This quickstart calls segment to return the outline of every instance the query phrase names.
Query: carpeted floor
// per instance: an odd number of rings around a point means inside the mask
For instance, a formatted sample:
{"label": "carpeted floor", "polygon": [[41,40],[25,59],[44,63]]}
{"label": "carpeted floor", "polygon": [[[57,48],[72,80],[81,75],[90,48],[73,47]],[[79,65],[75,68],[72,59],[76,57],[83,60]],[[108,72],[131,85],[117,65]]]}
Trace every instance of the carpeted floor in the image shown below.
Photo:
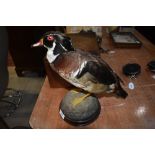
{"label": "carpeted floor", "polygon": [[[37,77],[34,73],[30,73],[29,72],[28,77],[18,77],[15,72],[14,67],[9,67],[9,83],[8,87],[11,88],[18,90],[23,93],[22,98],[23,98],[22,101],[19,106],[9,117],[5,117],[1,116],[2,118],[8,126],[10,128],[15,128],[15,127],[19,128],[22,126],[27,127],[25,128],[30,128],[29,123],[29,119],[34,106],[38,96],[41,88],[44,81],[44,78]],[[4,111],[7,110],[5,107]],[[2,111],[2,106],[1,109]]]}

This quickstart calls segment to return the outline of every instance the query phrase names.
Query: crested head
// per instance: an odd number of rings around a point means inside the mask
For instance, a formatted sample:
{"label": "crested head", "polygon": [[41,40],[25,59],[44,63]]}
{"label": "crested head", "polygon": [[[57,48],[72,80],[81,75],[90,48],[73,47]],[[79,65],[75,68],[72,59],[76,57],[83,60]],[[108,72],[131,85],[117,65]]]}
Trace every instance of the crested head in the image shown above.
{"label": "crested head", "polygon": [[50,32],[45,33],[43,37],[43,43],[44,47],[48,49],[47,56],[47,58],[50,63],[54,62],[55,59],[61,54],[67,52],[74,51],[74,49],[72,45],[71,39],[65,35],[63,33],[50,31]]}
{"label": "crested head", "polygon": [[53,42],[55,42],[57,44],[61,45],[62,48],[67,51],[73,51],[74,49],[72,45],[71,39],[64,34],[60,32],[50,31],[48,32],[46,32],[43,36],[43,45],[47,48],[52,48],[53,46]]}

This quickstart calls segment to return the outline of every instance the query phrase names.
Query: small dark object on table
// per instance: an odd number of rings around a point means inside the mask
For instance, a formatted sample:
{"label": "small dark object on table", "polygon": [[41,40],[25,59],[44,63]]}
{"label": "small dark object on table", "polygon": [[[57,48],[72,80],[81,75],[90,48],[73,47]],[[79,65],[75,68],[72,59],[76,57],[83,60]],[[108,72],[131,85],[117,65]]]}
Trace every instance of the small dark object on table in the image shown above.
{"label": "small dark object on table", "polygon": [[155,73],[155,60],[151,60],[153,61],[150,61],[147,65],[150,71],[154,73]]}
{"label": "small dark object on table", "polygon": [[131,63],[133,64],[127,64],[124,66],[123,67],[123,73],[127,76],[137,76],[139,73],[140,75],[141,69],[140,65],[136,63]]}

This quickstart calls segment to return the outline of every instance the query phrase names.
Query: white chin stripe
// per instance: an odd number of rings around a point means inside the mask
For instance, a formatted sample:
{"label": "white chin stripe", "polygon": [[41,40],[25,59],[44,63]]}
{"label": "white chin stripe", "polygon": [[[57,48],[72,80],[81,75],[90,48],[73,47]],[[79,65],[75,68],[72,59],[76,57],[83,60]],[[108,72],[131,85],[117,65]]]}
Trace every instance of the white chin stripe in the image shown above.
{"label": "white chin stripe", "polygon": [[55,55],[53,53],[54,49],[56,45],[55,41],[53,44],[53,47],[49,49],[48,49],[46,57],[49,63],[50,63],[54,62],[57,57],[59,54]]}

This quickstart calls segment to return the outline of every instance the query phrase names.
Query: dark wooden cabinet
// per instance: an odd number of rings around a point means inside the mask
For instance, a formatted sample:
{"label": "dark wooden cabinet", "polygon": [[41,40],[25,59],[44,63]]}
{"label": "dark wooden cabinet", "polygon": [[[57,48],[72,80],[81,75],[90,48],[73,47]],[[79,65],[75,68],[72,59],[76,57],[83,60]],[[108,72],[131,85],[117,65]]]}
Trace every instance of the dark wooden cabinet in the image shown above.
{"label": "dark wooden cabinet", "polygon": [[64,28],[65,27],[49,26],[11,26],[7,27],[9,39],[9,50],[13,59],[15,65],[15,69],[18,76],[23,76],[26,71],[30,71],[35,72],[40,76],[43,76],[45,73],[44,64],[43,59],[46,53],[46,49],[42,47],[31,48],[31,45],[39,40],[44,33],[48,31],[59,31],[63,32]]}

